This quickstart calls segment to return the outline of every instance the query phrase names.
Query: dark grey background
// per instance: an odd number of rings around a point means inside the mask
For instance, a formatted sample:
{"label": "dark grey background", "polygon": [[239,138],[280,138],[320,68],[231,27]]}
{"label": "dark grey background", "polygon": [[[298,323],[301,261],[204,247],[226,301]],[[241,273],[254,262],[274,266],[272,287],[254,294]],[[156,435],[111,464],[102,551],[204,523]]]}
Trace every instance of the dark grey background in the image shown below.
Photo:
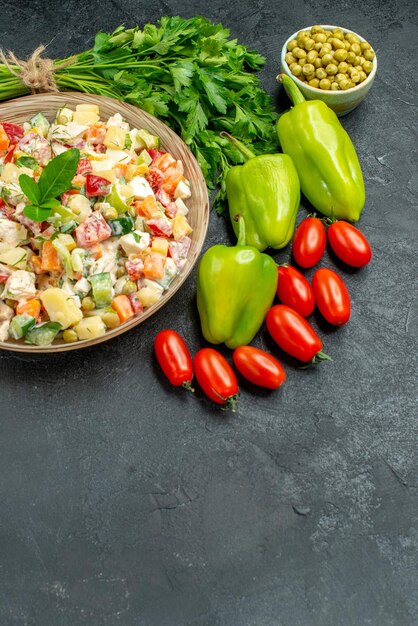
{"label": "dark grey background", "polygon": [[[111,342],[76,353],[34,358],[3,352],[0,356],[0,626],[138,625],[203,626],[407,626],[418,623],[417,579],[416,366],[418,309],[417,288],[417,11],[415,2],[363,1],[278,3],[273,0],[210,2],[199,0],[160,1],[106,0],[100,1],[20,1],[1,2],[0,45],[24,56],[42,42],[50,42],[49,55],[62,57],[91,46],[95,31],[154,20],[165,14],[203,14],[230,27],[232,34],[269,57],[262,78],[264,87],[282,104],[275,81],[282,43],[291,32],[314,23],[333,23],[349,27],[367,37],[378,51],[379,67],[375,84],[365,103],[342,121],[360,154],[368,199],[359,225],[374,246],[373,264],[359,272],[343,273],[353,298],[352,321],[334,332],[316,320],[334,362],[300,372],[271,343],[262,329],[254,343],[283,358],[289,380],[279,392],[263,393],[243,383],[238,413],[226,415],[203,399],[171,389],[161,375],[151,353],[156,332],[169,326],[183,334],[193,352],[203,346],[195,305],[194,274],[164,309],[138,328]],[[206,245],[234,242],[224,220],[212,214]],[[274,256],[281,263],[291,258],[287,249]],[[335,267],[328,253],[322,264]]]}

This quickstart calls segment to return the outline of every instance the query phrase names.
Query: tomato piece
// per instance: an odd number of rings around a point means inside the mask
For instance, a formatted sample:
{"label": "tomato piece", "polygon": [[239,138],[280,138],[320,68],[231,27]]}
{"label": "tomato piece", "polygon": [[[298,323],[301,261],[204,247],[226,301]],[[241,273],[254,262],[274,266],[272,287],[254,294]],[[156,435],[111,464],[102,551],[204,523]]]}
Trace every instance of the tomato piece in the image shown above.
{"label": "tomato piece", "polygon": [[204,392],[213,402],[223,405],[234,411],[237,401],[239,389],[237,380],[234,372],[229,364],[223,356],[219,352],[212,348],[203,348],[197,352],[194,358],[194,367],[196,379]]}
{"label": "tomato piece", "polygon": [[171,223],[166,220],[162,218],[158,218],[156,219],[151,219],[146,222],[146,226],[150,231],[152,235],[160,237],[170,237],[172,234],[172,228]]}
{"label": "tomato piece", "polygon": [[4,163],[7,163],[12,162],[14,153],[16,149],[17,145],[16,144],[9,146],[9,149],[4,158]]}
{"label": "tomato piece", "polygon": [[193,368],[192,359],[186,344],[181,336],[175,330],[167,329],[158,333],[154,342],[154,349],[157,360],[165,375],[173,386],[183,386],[192,390],[191,384],[193,377]]}
{"label": "tomato piece", "polygon": [[143,310],[143,306],[139,299],[136,292],[128,295],[129,300],[133,310],[135,314],[141,313]]}
{"label": "tomato piece", "polygon": [[22,139],[24,135],[24,128],[19,125],[11,123],[2,122],[1,124],[11,143],[18,143],[20,139]]}
{"label": "tomato piece", "polygon": [[91,247],[108,238],[112,235],[112,230],[102,215],[95,212],[76,228],[74,231],[78,247]]}
{"label": "tomato piece", "polygon": [[258,386],[270,389],[277,389],[285,382],[286,378],[285,370],[278,360],[266,352],[252,346],[241,346],[234,350],[233,355],[233,362],[238,371],[250,382]]}
{"label": "tomato piece", "polygon": [[92,165],[91,161],[87,158],[80,158],[78,164],[76,174],[79,175],[85,175],[92,172]]}
{"label": "tomato piece", "polygon": [[146,178],[154,193],[156,193],[161,187],[161,186],[164,181],[164,174],[157,168],[153,168],[148,171]]}
{"label": "tomato piece", "polygon": [[3,151],[8,150],[10,144],[10,140],[6,132],[1,124],[0,125],[0,151]]}
{"label": "tomato piece", "polygon": [[95,196],[105,196],[109,194],[111,187],[111,183],[106,179],[100,176],[95,175],[91,174],[87,174],[85,178],[86,178],[86,196],[94,197]]}
{"label": "tomato piece", "polygon": [[128,259],[125,263],[125,267],[128,274],[129,278],[133,281],[139,280],[143,275],[144,263],[141,258],[135,258],[133,259]]}
{"label": "tomato piece", "polygon": [[155,197],[158,202],[165,208],[166,207],[171,203],[171,199],[168,193],[163,189],[157,189],[155,193]]}
{"label": "tomato piece", "polygon": [[295,268],[291,266],[284,265],[278,267],[278,278],[277,295],[282,303],[294,309],[304,317],[308,316],[313,312],[315,305],[314,294],[311,286],[307,279]]}
{"label": "tomato piece", "polygon": [[153,161],[153,162],[157,159],[165,154],[165,152],[163,151],[158,150],[154,149],[146,149],[146,151],[149,155]]}
{"label": "tomato piece", "polygon": [[334,271],[326,268],[322,268],[317,270],[313,276],[312,283],[315,299],[319,310],[323,316],[330,324],[337,325],[343,325],[349,321],[351,309],[350,296],[347,288],[341,277]]}
{"label": "tomato piece", "polygon": [[297,228],[293,237],[292,250],[293,256],[298,265],[304,268],[308,268],[312,267],[318,263],[322,257],[325,250],[326,242],[326,231],[324,225],[320,219],[315,217],[308,217],[301,222]]}
{"label": "tomato piece", "polygon": [[266,323],[268,331],[279,347],[292,356],[305,363],[314,362],[318,360],[330,360],[330,358],[322,352],[323,345],[321,340],[310,324],[296,311],[288,306],[279,304],[272,307],[267,314],[266,319]]}
{"label": "tomato piece", "polygon": [[370,244],[361,231],[351,224],[343,221],[336,221],[329,226],[327,234],[329,243],[334,253],[345,263],[353,267],[359,268],[368,264],[372,257],[372,252]]}

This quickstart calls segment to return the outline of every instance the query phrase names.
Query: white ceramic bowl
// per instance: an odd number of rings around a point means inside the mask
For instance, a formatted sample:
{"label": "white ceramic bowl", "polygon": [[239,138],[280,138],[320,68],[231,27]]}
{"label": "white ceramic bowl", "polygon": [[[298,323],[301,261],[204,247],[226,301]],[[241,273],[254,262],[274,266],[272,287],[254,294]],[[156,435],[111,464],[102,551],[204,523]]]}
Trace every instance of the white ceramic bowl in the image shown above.
{"label": "white ceramic bowl", "polygon": [[[366,80],[354,87],[344,91],[326,91],[311,86],[295,77],[290,70],[285,60],[285,55],[287,51],[287,45],[292,39],[296,39],[300,31],[310,30],[312,26],[301,28],[288,38],[283,46],[281,54],[281,71],[293,79],[303,94],[305,98],[309,100],[318,99],[326,103],[340,117],[354,110],[364,99],[372,86],[377,70],[377,55],[373,60],[373,68]],[[339,26],[331,25],[320,25],[326,30],[332,30],[339,27],[344,33],[351,33],[355,35],[362,41],[366,41],[362,36],[353,31]]]}

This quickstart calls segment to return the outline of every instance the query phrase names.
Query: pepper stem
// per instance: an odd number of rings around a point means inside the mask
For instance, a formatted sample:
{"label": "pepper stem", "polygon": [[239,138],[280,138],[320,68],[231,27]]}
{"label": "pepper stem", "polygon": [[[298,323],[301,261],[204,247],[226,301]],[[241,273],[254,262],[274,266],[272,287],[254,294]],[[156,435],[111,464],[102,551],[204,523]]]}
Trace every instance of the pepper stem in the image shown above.
{"label": "pepper stem", "polygon": [[237,246],[245,246],[246,244],[246,235],[245,222],[244,218],[240,214],[236,214],[233,218],[238,224],[239,229],[238,236]]}
{"label": "pepper stem", "polygon": [[238,150],[243,156],[245,161],[248,161],[256,156],[250,149],[241,142],[231,135],[225,131],[222,131],[220,134],[221,137],[226,137]]}
{"label": "pepper stem", "polygon": [[283,84],[285,90],[293,105],[294,106],[305,102],[305,98],[300,90],[293,80],[288,76],[283,73],[277,76],[277,80]]}

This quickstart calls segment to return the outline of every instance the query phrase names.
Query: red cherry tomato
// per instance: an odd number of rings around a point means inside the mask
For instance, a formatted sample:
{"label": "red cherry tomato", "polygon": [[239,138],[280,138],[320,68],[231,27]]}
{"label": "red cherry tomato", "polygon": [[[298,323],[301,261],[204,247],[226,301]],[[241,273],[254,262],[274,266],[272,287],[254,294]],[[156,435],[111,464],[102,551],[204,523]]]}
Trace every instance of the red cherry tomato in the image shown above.
{"label": "red cherry tomato", "polygon": [[231,367],[224,357],[217,351],[211,348],[203,348],[197,352],[194,358],[194,369],[196,378],[205,394],[215,403],[225,405],[232,410],[235,410],[239,389],[236,377]]}
{"label": "red cherry tomato", "polygon": [[156,357],[164,373],[173,386],[183,386],[191,389],[191,383],[193,376],[192,358],[184,341],[180,335],[173,330],[167,329],[158,333],[155,339],[154,346]]}
{"label": "red cherry tomato", "polygon": [[11,143],[17,143],[23,138],[24,134],[24,130],[23,126],[11,123],[2,122],[1,124]]}
{"label": "red cherry tomato", "polygon": [[299,266],[306,268],[312,267],[318,263],[322,257],[326,246],[326,231],[324,225],[320,219],[315,217],[308,217],[301,222],[296,230],[293,238],[292,249],[293,256]]}
{"label": "red cherry tomato", "polygon": [[233,362],[238,371],[250,382],[258,386],[270,389],[276,389],[282,385],[286,379],[286,374],[282,365],[271,355],[264,351],[252,346],[243,346],[237,348],[233,353]]}
{"label": "red cherry tomato", "polygon": [[303,362],[314,362],[317,360],[330,360],[330,358],[322,352],[323,344],[319,337],[310,325],[299,313],[287,306],[278,304],[272,307],[267,314],[266,319],[267,328],[271,336],[284,351]]}
{"label": "red cherry tomato", "polygon": [[372,257],[372,252],[370,244],[364,235],[354,226],[348,222],[340,221],[336,221],[330,225],[327,232],[329,244],[336,255],[347,264],[353,267],[359,268],[368,264]]}
{"label": "red cherry tomato", "polygon": [[278,278],[277,295],[282,303],[294,309],[304,317],[308,316],[313,312],[315,305],[314,294],[311,286],[307,279],[293,266],[278,266]]}
{"label": "red cherry tomato", "polygon": [[90,197],[97,196],[105,196],[109,194],[111,187],[111,183],[106,179],[100,176],[92,174],[86,174],[86,196]]}
{"label": "red cherry tomato", "polygon": [[335,325],[343,325],[350,319],[350,296],[347,288],[344,282],[339,275],[332,270],[325,268],[321,268],[316,271],[313,276],[312,283],[316,303],[320,312],[329,323]]}

